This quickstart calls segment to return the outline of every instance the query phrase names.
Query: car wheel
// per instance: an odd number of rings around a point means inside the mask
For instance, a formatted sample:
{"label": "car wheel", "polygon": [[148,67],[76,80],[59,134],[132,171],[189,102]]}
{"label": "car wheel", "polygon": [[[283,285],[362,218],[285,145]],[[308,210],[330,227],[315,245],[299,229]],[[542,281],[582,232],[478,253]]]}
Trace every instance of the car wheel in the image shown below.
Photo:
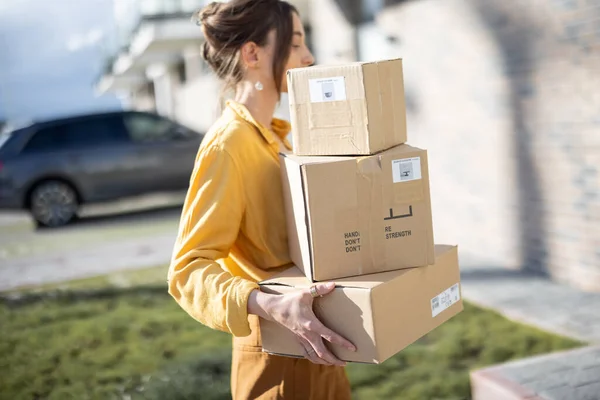
{"label": "car wheel", "polygon": [[43,182],[35,186],[30,195],[29,201],[31,214],[39,226],[44,227],[56,227],[64,225],[72,221],[75,217],[79,206],[76,192],[69,184],[59,181],[52,180]]}

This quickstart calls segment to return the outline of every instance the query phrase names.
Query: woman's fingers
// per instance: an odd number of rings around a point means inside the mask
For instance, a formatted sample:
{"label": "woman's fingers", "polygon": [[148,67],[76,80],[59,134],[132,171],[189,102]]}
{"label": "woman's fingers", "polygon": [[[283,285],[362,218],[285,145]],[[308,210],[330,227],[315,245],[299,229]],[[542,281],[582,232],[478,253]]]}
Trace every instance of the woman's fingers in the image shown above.
{"label": "woman's fingers", "polygon": [[356,351],[356,347],[349,341],[340,335],[321,324],[323,326],[319,329],[319,333],[321,337],[331,343],[336,344],[345,348],[351,351]]}
{"label": "woman's fingers", "polygon": [[[335,288],[335,283],[333,282],[328,282],[326,283],[320,283],[313,285],[316,292],[316,295],[320,297],[328,294],[334,290]],[[313,297],[311,293],[311,289],[309,288],[305,291]]]}
{"label": "woman's fingers", "polygon": [[[337,333],[328,328],[311,312],[313,317],[307,326],[307,330],[318,333],[323,338],[331,343],[339,345],[351,351],[356,351],[355,346],[349,341]],[[327,283],[315,284],[313,290],[319,297],[331,293],[335,288],[335,282],[329,282]],[[313,294],[310,288],[305,291],[313,298]]]}
{"label": "woman's fingers", "polygon": [[302,338],[298,337],[298,341],[299,341],[303,349],[304,355],[308,360],[316,364],[329,365],[331,365],[324,360],[318,357],[318,355],[309,342]]}
{"label": "woman's fingers", "polygon": [[307,324],[308,330],[317,334],[324,339],[331,343],[339,345],[351,351],[356,351],[356,347],[349,341],[337,333],[328,328],[314,315],[314,319]]}
{"label": "woman's fingers", "polygon": [[313,334],[306,338],[312,347],[315,351],[317,356],[329,364],[341,366],[345,366],[347,364],[336,357],[325,345],[321,337],[316,334]]}
{"label": "woman's fingers", "polygon": [[272,297],[266,308],[270,317],[275,321],[286,327],[296,334],[300,341],[306,358],[315,363],[320,364],[345,366],[347,364],[336,357],[326,346],[324,340],[352,351],[356,350],[354,345],[344,338],[321,323],[313,312],[313,299],[331,293],[335,287],[335,282],[315,284],[312,288],[302,289],[286,294]]}

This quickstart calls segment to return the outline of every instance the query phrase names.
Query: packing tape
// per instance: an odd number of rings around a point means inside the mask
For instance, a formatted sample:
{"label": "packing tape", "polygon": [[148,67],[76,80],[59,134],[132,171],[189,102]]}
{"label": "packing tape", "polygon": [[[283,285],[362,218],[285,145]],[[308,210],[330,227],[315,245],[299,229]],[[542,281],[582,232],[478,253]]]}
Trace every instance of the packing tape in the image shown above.
{"label": "packing tape", "polygon": [[362,252],[362,260],[361,275],[367,267],[372,273],[377,265],[378,270],[385,267],[387,263],[385,248],[385,244],[383,240],[384,230],[384,223],[381,210],[382,200],[381,169],[377,157],[364,157],[357,160],[357,195],[358,203],[359,223],[363,238],[362,242],[366,251]]}

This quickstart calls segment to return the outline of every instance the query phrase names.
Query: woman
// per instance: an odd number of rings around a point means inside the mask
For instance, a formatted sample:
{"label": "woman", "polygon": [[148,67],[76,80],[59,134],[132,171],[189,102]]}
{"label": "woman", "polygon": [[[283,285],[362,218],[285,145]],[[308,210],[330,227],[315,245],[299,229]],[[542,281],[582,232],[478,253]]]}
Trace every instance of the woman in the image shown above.
{"label": "woman", "polygon": [[[198,153],[182,215],[169,273],[169,292],[186,312],[203,324],[233,334],[231,390],[234,399],[279,398],[312,399],[350,399],[350,390],[343,363],[326,348],[324,340],[355,350],[350,342],[323,326],[312,311],[313,297],[327,295],[335,286],[321,283],[308,290],[300,290],[284,295],[271,295],[261,292],[257,283],[291,265],[288,249],[278,152],[291,150],[286,138],[290,128],[289,123],[272,118],[281,93],[287,91],[286,70],[308,66],[315,62],[305,43],[304,29],[296,9],[284,0],[234,0],[224,3],[212,2],[196,15],[205,37],[203,56],[218,76],[234,94],[234,99],[227,102],[223,113],[206,135]],[[305,359],[296,359],[262,353],[258,317],[275,321],[294,332],[305,351]]]}

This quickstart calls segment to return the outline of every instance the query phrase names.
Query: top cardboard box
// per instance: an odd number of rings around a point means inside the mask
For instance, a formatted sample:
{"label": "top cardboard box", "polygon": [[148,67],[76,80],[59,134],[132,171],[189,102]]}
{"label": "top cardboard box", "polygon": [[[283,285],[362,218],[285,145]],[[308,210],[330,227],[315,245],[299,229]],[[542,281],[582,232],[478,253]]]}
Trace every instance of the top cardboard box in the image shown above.
{"label": "top cardboard box", "polygon": [[346,64],[338,66],[319,66],[289,70],[287,75],[289,92],[290,113],[294,153],[298,155],[370,155],[406,142],[407,134],[402,59],[375,62]]}

